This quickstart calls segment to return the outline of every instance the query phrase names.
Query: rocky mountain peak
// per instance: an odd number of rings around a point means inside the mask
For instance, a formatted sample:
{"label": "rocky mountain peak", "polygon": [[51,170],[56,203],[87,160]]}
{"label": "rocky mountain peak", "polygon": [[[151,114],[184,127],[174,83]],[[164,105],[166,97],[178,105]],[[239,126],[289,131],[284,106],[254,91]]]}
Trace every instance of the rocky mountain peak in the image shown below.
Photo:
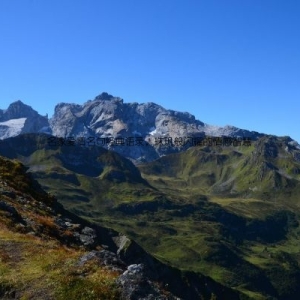
{"label": "rocky mountain peak", "polygon": [[[80,105],[63,103],[59,104],[55,107],[55,113],[50,121],[50,125],[53,135],[62,137],[71,136],[76,138],[84,136],[87,137],[108,138],[123,138],[122,147],[114,144],[113,142],[108,145],[104,142],[101,146],[115,151],[134,160],[150,161],[163,155],[184,150],[189,146],[183,142],[192,137],[202,137],[206,135],[215,136],[235,136],[242,137],[247,136],[255,139],[261,134],[229,126],[224,128],[216,126],[210,126],[196,119],[195,116],[187,112],[179,112],[165,108],[153,102],[141,103],[123,103],[123,99],[104,92],[92,99]],[[140,139],[138,145],[133,139],[137,137]]]}
{"label": "rocky mountain peak", "polygon": [[45,132],[50,133],[51,131],[49,125],[47,116],[42,116],[30,106],[25,104],[20,100],[19,100],[10,104],[6,110],[0,110],[0,139],[3,139],[15,136],[23,133],[38,132]]}
{"label": "rocky mountain peak", "polygon": [[111,95],[106,92],[102,92],[101,94],[95,97],[95,100],[110,100],[114,98],[115,97]]}
{"label": "rocky mountain peak", "polygon": [[6,121],[11,119],[15,119],[33,117],[38,115],[38,114],[31,106],[24,104],[21,100],[17,100],[9,105],[8,109],[4,110],[2,110],[2,114],[0,114],[0,121]]}

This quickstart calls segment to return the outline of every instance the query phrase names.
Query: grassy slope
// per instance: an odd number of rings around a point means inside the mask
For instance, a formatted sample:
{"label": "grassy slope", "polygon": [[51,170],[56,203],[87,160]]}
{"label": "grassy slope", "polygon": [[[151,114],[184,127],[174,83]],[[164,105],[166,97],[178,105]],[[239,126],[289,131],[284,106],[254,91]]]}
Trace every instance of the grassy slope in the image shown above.
{"label": "grassy slope", "polygon": [[82,251],[66,248],[62,246],[56,241],[43,241],[38,238],[13,232],[4,226],[0,227],[0,296],[11,296],[15,295],[18,299],[118,299],[118,295],[117,290],[114,285],[114,281],[118,274],[98,267],[93,262],[80,268],[76,264],[80,256],[84,254]]}

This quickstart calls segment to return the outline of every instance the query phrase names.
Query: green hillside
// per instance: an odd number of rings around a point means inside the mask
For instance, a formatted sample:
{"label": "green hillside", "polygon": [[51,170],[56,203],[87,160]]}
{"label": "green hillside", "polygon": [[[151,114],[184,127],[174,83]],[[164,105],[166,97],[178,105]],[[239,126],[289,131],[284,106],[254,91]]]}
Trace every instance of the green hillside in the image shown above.
{"label": "green hillside", "polygon": [[[267,295],[280,299],[294,299],[296,290],[298,290],[299,270],[299,231],[298,227],[300,199],[300,150],[289,144],[290,138],[262,137],[250,147],[195,147],[181,153],[165,156],[153,162],[138,166],[143,176],[152,186],[170,195],[183,198],[194,207],[187,216],[178,218],[175,235],[166,238],[170,247],[165,248],[164,243],[152,248],[158,255],[162,255],[175,264],[183,261],[191,268],[195,268],[226,284],[245,292],[256,299],[267,299]],[[206,204],[206,209],[198,206],[201,199]],[[175,225],[174,219],[167,224]]]}
{"label": "green hillside", "polygon": [[299,195],[300,167],[300,150],[289,144],[290,139],[285,137],[281,138],[270,136],[265,136],[250,146],[230,147],[194,147],[184,152],[165,156],[153,162],[138,166],[144,176],[152,185],[161,189],[169,190],[179,192],[183,194],[187,191],[189,195],[205,194],[214,195],[221,197],[240,197],[247,198],[251,197],[265,199],[289,199],[296,204]]}
{"label": "green hillside", "polygon": [[37,178],[44,188],[59,198],[61,202],[76,210],[80,210],[80,206],[87,207],[92,211],[98,211],[99,207],[112,207],[116,205],[120,202],[125,202],[139,199],[141,194],[148,200],[152,200],[160,194],[147,183],[141,176],[139,171],[132,162],[116,153],[100,147],[86,148],[78,146],[50,146],[48,142],[48,136],[44,135],[27,134],[0,142],[0,154],[9,158],[16,158],[29,167],[28,171],[32,173]]}

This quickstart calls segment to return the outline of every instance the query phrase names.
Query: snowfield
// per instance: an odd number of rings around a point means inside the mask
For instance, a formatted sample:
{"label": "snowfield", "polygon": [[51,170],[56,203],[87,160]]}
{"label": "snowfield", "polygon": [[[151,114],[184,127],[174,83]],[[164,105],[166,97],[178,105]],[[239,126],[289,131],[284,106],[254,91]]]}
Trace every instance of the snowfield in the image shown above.
{"label": "snowfield", "polygon": [[0,139],[3,139],[11,137],[16,136],[21,133],[22,130],[24,126],[25,122],[27,118],[19,118],[17,119],[12,119],[4,122],[0,122]]}

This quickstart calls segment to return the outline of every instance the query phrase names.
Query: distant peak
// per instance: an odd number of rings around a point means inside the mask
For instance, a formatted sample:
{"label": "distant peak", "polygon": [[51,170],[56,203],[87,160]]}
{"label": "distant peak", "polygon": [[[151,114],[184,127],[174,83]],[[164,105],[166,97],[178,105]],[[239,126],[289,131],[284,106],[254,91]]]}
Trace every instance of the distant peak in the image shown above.
{"label": "distant peak", "polygon": [[31,117],[33,116],[37,116],[38,114],[31,106],[24,104],[21,100],[17,100],[9,105],[8,109],[5,110],[1,121],[6,121],[10,119],[25,118]]}
{"label": "distant peak", "polygon": [[24,105],[28,106],[25,104],[20,100],[17,100],[13,102],[9,105],[11,106],[12,105],[21,105],[26,106]]}
{"label": "distant peak", "polygon": [[11,110],[15,111],[17,108],[17,110],[22,109],[31,110],[29,111],[34,111],[31,106],[28,105],[24,103],[20,100],[19,100],[12,102],[9,106],[7,110]]}
{"label": "distant peak", "polygon": [[95,97],[95,100],[110,100],[114,98],[115,97],[111,95],[106,92],[104,92],[99,95]]}

